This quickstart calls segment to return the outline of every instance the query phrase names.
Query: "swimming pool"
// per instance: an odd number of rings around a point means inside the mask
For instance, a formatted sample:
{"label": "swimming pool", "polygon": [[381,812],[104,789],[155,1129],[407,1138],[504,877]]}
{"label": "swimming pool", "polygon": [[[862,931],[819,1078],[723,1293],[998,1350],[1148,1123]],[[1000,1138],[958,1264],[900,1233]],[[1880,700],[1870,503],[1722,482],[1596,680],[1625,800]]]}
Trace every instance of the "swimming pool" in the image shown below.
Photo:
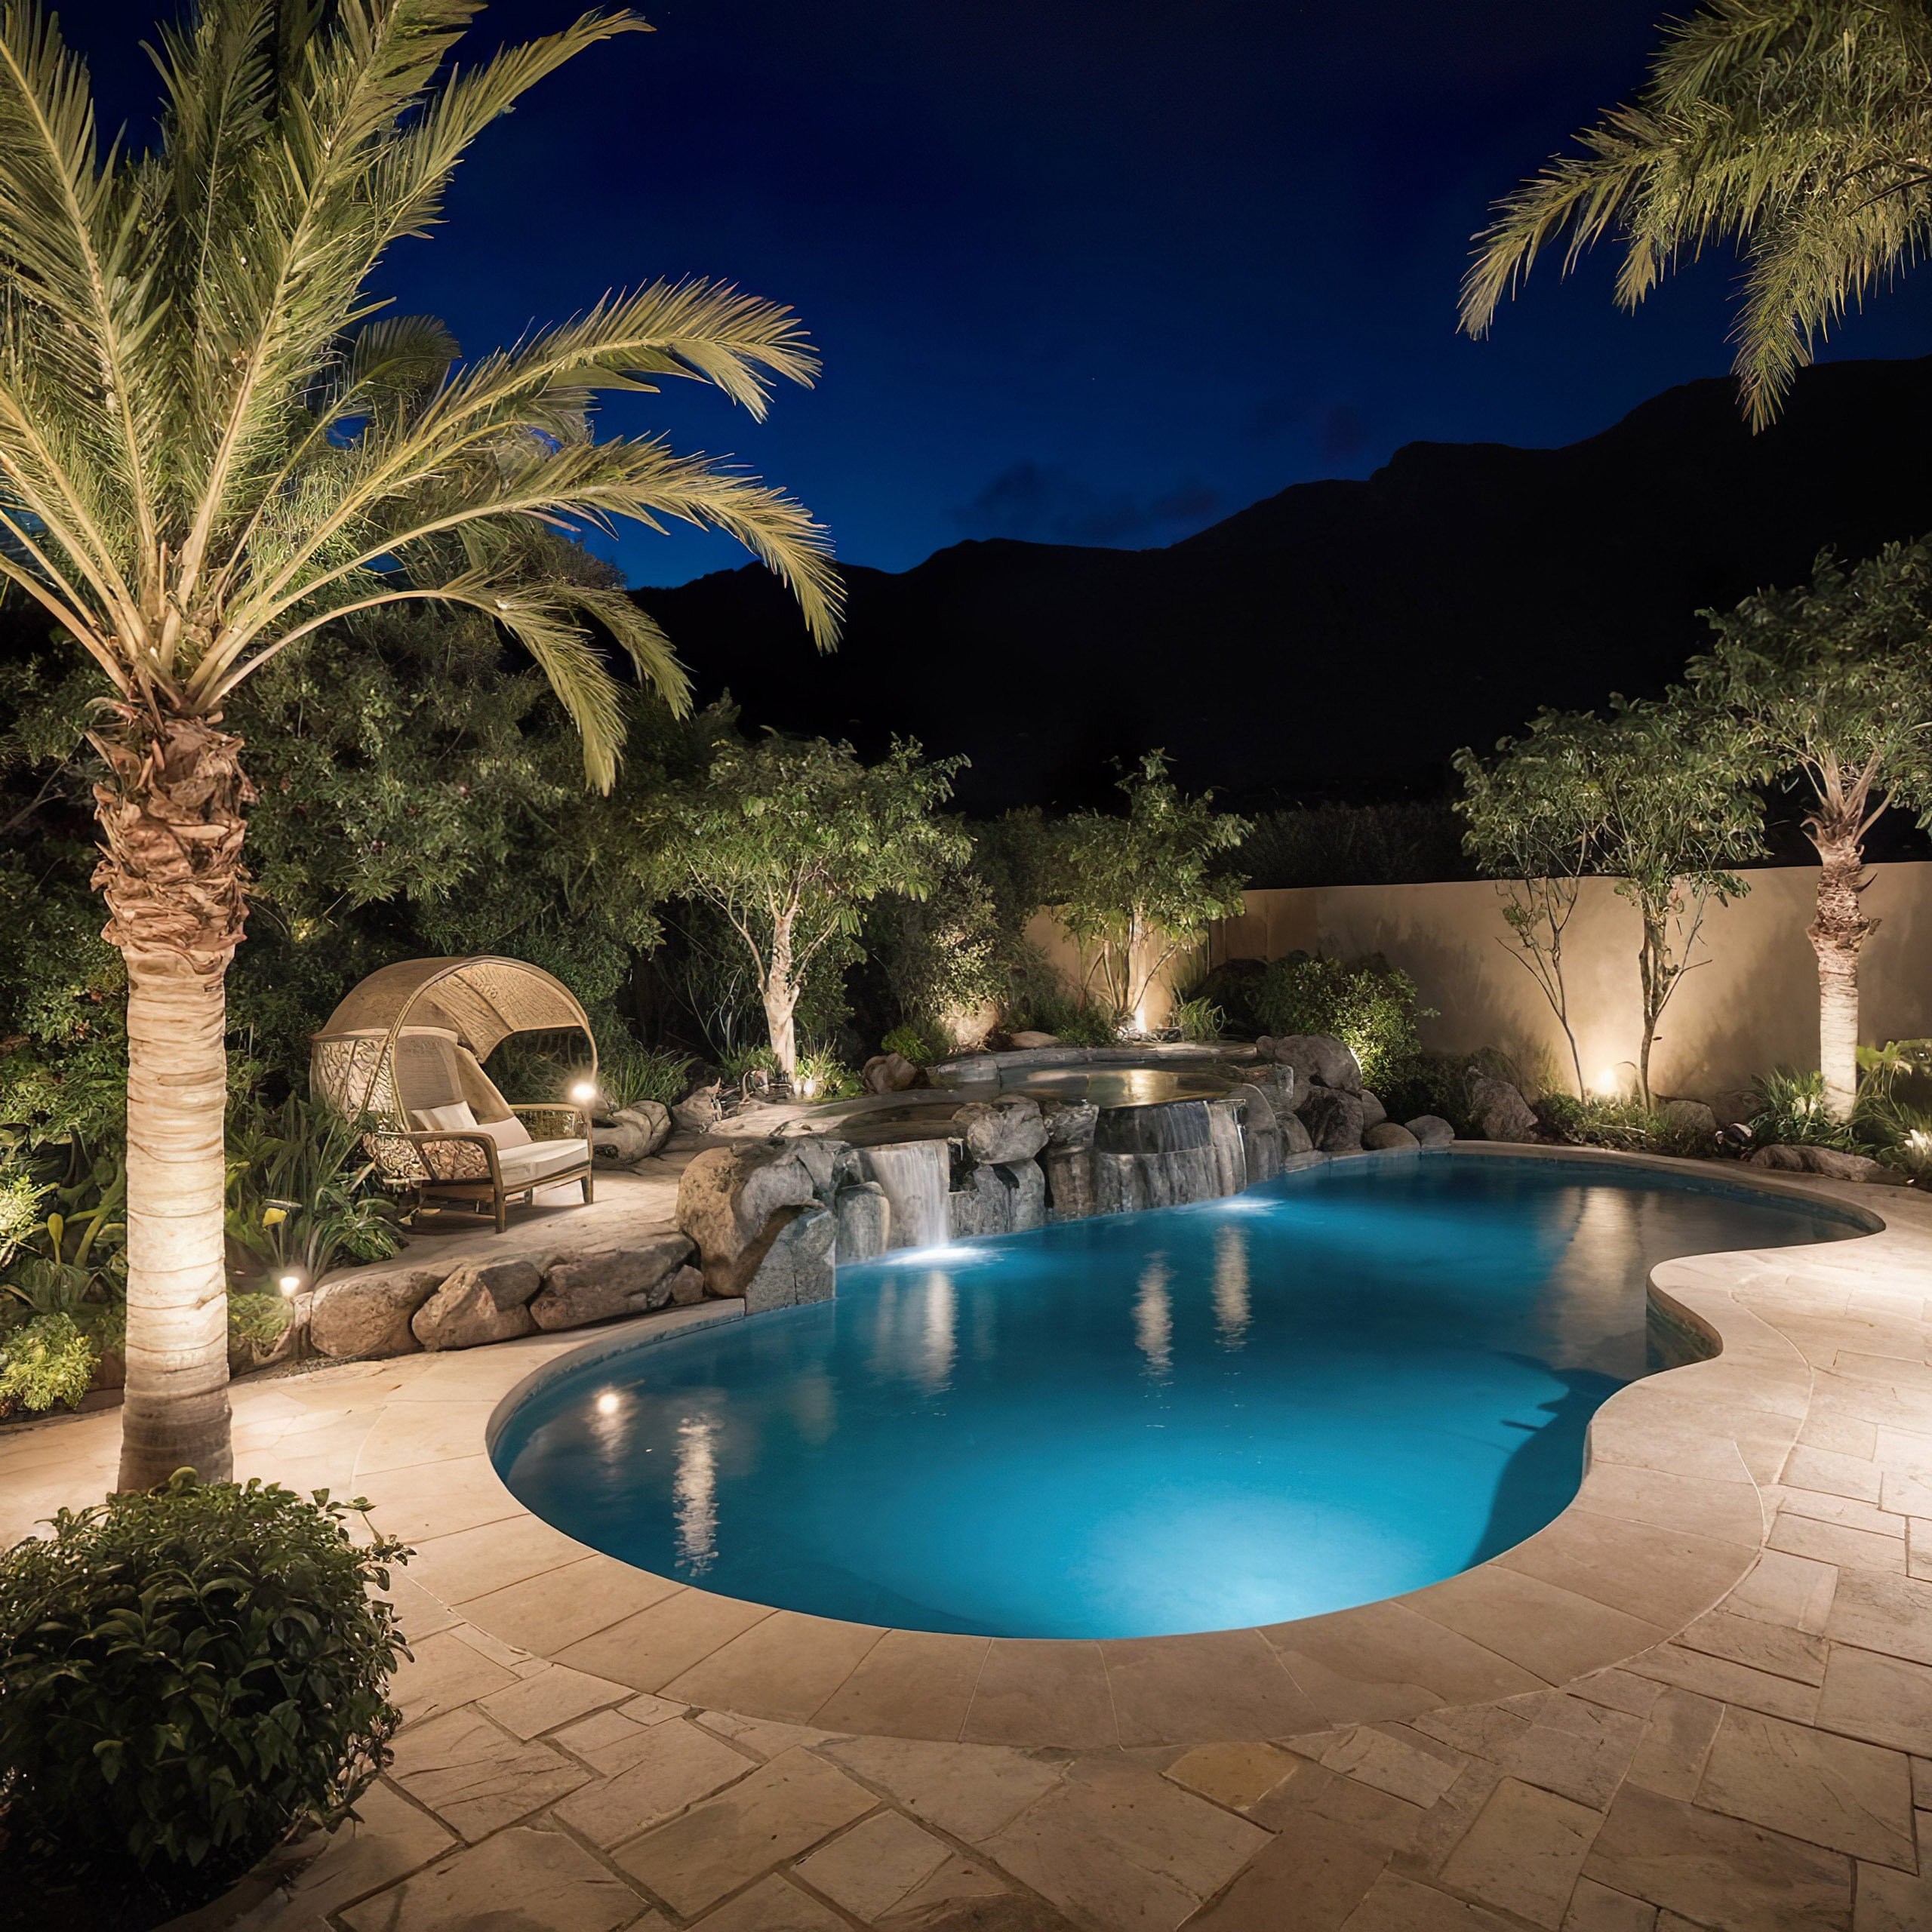
{"label": "swimming pool", "polygon": [[1588,1419],[1611,1393],[1662,1363],[1644,1287],[1651,1266],[1677,1254],[1831,1241],[1866,1229],[1847,1211],[1657,1171],[1508,1157],[1458,1156],[1329,1163],[1222,1201],[1073,1223],[841,1269],[837,1298],[593,1359],[540,1387],[507,1417],[492,1450],[506,1483],[528,1507],[585,1543],[645,1568],[727,1595],[832,1617],[929,1631],[1059,1638],[1153,1635],[1270,1623],[1358,1604],[1429,1583],[1509,1548],[1552,1519],[1576,1492]]}

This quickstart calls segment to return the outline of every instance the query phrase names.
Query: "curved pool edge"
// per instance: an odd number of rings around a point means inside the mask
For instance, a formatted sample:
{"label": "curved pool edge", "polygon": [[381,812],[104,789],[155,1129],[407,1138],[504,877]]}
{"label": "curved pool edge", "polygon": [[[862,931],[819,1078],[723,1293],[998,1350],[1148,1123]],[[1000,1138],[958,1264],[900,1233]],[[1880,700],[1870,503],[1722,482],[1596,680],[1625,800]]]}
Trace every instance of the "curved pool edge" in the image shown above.
{"label": "curved pool edge", "polygon": [[[1865,1190],[1821,1180],[1724,1176],[1727,1184],[1847,1208],[1871,1232],[1841,1243],[1679,1257],[1652,1270],[1651,1294],[1717,1340],[1721,1353],[1626,1386],[1592,1420],[1584,1482],[1564,1512],[1527,1540],[1471,1569],[1405,1595],[1291,1623],[1201,1635],[1113,1640],[998,1639],[891,1630],[771,1608],[678,1584],[576,1545],[526,1511],[497,1478],[486,1447],[524,1395],[585,1361],[740,1314],[710,1305],[615,1325],[592,1340],[543,1338],[443,1358],[417,1378],[414,1401],[488,1401],[484,1441],[443,1502],[432,1487],[405,1505],[372,1511],[377,1526],[409,1535],[423,1552],[414,1580],[484,1632],[534,1654],[680,1701],[839,1733],[1072,1749],[1282,1738],[1546,1689],[1621,1663],[1678,1635],[1734,1590],[1767,1547],[1766,1497],[1806,1420],[1819,1364],[1740,1296],[1804,1310],[1848,1278],[1924,1269],[1932,1256],[1932,1205],[1906,1196],[1874,1213]],[[496,1543],[548,1550],[548,1566],[476,1595],[463,1569],[485,1527]],[[1454,1150],[1483,1158],[1558,1158],[1710,1177],[1706,1164],[1595,1150],[1483,1146]],[[371,1433],[371,1488],[380,1494],[385,1419]]]}

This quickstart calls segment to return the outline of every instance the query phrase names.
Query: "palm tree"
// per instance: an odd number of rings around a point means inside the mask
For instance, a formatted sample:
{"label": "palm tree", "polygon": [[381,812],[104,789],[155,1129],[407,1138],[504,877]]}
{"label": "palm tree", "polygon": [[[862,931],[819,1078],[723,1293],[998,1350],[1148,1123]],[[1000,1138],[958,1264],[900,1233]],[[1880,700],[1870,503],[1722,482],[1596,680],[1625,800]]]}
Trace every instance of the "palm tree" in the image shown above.
{"label": "palm tree", "polygon": [[189,1464],[212,1479],[229,1469],[222,1233],[225,970],[244,931],[246,778],[239,739],[220,728],[224,700],[263,664],[348,613],[411,600],[477,608],[506,628],[543,669],[580,733],[588,781],[608,788],[623,743],[622,700],[586,623],[597,625],[674,705],[689,699],[666,638],[622,593],[558,580],[530,535],[549,520],[677,518],[730,531],[788,580],[822,645],[834,637],[838,595],[823,533],[798,504],[743,475],[649,439],[593,440],[593,395],[682,376],[709,382],[758,416],[772,375],[805,383],[817,366],[790,312],[712,283],[655,284],[467,363],[434,320],[378,316],[368,282],[391,242],[432,226],[451,174],[478,133],[531,86],[588,48],[643,26],[629,14],[598,14],[464,70],[445,63],[483,0],[204,0],[155,49],[165,94],[159,138],[149,153],[99,146],[86,72],[33,0],[0,0],[0,571],[91,659],[103,685],[88,734],[104,767],[96,792],[103,854],[94,876],[128,975],[128,1324],[122,1487],[146,1486]]}
{"label": "palm tree", "polygon": [[1633,309],[1682,256],[1730,242],[1745,262],[1734,369],[1753,427],[1768,425],[1814,343],[1869,292],[1893,279],[1932,240],[1932,11],[1919,0],[1715,0],[1667,29],[1637,103],[1616,107],[1577,137],[1585,155],[1558,158],[1500,203],[1463,285],[1462,328],[1480,337],[1545,246],[1567,234],[1564,270],[1598,240],[1614,232],[1625,245],[1617,298]]}

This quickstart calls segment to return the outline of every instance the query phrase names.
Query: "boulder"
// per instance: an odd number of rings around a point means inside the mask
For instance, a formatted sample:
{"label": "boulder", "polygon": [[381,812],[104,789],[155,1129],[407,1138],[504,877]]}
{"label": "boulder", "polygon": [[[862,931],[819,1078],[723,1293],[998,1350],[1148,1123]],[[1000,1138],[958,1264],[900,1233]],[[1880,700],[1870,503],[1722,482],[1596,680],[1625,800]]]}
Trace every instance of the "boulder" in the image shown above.
{"label": "boulder", "polygon": [[700,1089],[670,1109],[675,1131],[694,1134],[708,1134],[722,1117],[717,1084]]}
{"label": "boulder", "polygon": [[1310,1083],[1295,1066],[1265,1060],[1247,1071],[1249,1081],[1266,1094],[1278,1120],[1295,1113],[1306,1100]]}
{"label": "boulder", "polygon": [[868,1093],[877,1094],[904,1091],[913,1086],[918,1077],[918,1069],[912,1063],[894,1051],[867,1059],[861,1070],[861,1083]]}
{"label": "boulder", "polygon": [[1315,1149],[1328,1153],[1358,1152],[1362,1146],[1362,1104],[1358,1095],[1338,1089],[1319,1085],[1312,1088],[1300,1115]]}
{"label": "boulder", "polygon": [[1363,1091],[1360,1066],[1353,1052],[1342,1042],[1327,1035],[1290,1035],[1269,1039],[1266,1050],[1276,1063],[1293,1067],[1306,1081],[1356,1095]]}
{"label": "boulder", "polygon": [[1364,1128],[1365,1131],[1382,1124],[1388,1119],[1386,1110],[1379,1097],[1371,1091],[1364,1089],[1361,1096],[1364,1108]]}
{"label": "boulder", "polygon": [[645,1158],[649,1149],[649,1137],[643,1129],[629,1122],[614,1119],[593,1125],[591,1137],[594,1164],[599,1167],[629,1167]]}
{"label": "boulder", "polygon": [[1032,1159],[1048,1143],[1048,1129],[1038,1103],[1026,1095],[1013,1094],[989,1102],[973,1102],[956,1110],[952,1119],[962,1131],[969,1153],[976,1162],[987,1164]]}
{"label": "boulder", "polygon": [[1296,1112],[1277,1112],[1277,1121],[1282,1158],[1313,1151],[1314,1143],[1306,1124]]}
{"label": "boulder", "polygon": [[863,1181],[839,1189],[834,1204],[836,1221],[835,1261],[840,1266],[872,1260],[885,1252],[890,1239],[891,1207],[884,1190],[876,1182]]}
{"label": "boulder", "polygon": [[544,1275],[533,1260],[512,1259],[471,1265],[475,1276],[500,1310],[506,1312],[528,1304],[543,1285]]}
{"label": "boulder", "polygon": [[1393,1151],[1417,1149],[1421,1145],[1417,1136],[1404,1126],[1385,1119],[1364,1129],[1361,1138],[1364,1148],[1373,1151]]}
{"label": "boulder", "polygon": [[854,1150],[844,1141],[821,1136],[800,1136],[786,1144],[811,1178],[814,1195],[821,1204],[832,1206],[842,1186],[863,1179]]}
{"label": "boulder", "polygon": [[706,1291],[703,1276],[698,1269],[687,1264],[675,1269],[666,1280],[672,1304],[680,1306],[693,1305],[704,1300]]}
{"label": "boulder", "polygon": [[1748,1158],[1748,1164],[1762,1169],[1791,1172],[1807,1172],[1835,1180],[1872,1185],[1906,1186],[1908,1177],[1901,1171],[1872,1158],[1840,1149],[1810,1146],[1774,1144],[1760,1148]]}
{"label": "boulder", "polygon": [[1058,1047],[1063,1043],[1058,1036],[1037,1030],[1022,1030],[1008,1035],[1012,1048],[1017,1050],[1038,1050]]}
{"label": "boulder", "polygon": [[834,1211],[814,1202],[795,1211],[783,1211],[783,1218],[742,1287],[746,1315],[831,1299],[835,1291],[835,1250],[838,1224]]}
{"label": "boulder", "polygon": [[1244,1129],[1249,1131],[1274,1130],[1277,1122],[1276,1112],[1269,1098],[1260,1086],[1244,1082],[1230,1087],[1229,1097],[1242,1104]]}
{"label": "boulder", "polygon": [[1029,1230],[1044,1226],[1047,1216],[1045,1176],[1037,1160],[1029,1160],[995,1167],[994,1173],[1009,1190],[1009,1226],[1014,1232]]}
{"label": "boulder", "polygon": [[1070,1101],[1049,1100],[1040,1103],[1046,1129],[1046,1145],[1049,1147],[1079,1149],[1092,1146],[1100,1110],[1095,1103],[1086,1100]]}
{"label": "boulder", "polygon": [[691,1242],[681,1234],[668,1234],[632,1245],[576,1255],[553,1264],[544,1277],[542,1290],[528,1305],[537,1327],[549,1332],[660,1308],[671,1299],[671,1277],[691,1253]]}
{"label": "boulder", "polygon": [[408,1269],[361,1280],[326,1284],[315,1292],[311,1309],[309,1338],[316,1352],[336,1359],[383,1358],[415,1352],[420,1346],[412,1331],[411,1318],[440,1286],[448,1270],[447,1263],[441,1268]]}
{"label": "boulder", "polygon": [[1715,1109],[1706,1103],[1691,1099],[1672,1099],[1663,1101],[1660,1110],[1665,1118],[1678,1128],[1707,1140],[1715,1140],[1720,1124]]}
{"label": "boulder", "polygon": [[721,1297],[741,1295],[786,1220],[786,1211],[817,1204],[813,1175],[798,1155],[798,1142],[780,1144],[746,1143],[707,1150],[692,1160],[680,1178],[676,1209],[678,1226],[697,1244],[708,1291]]}
{"label": "boulder", "polygon": [[1452,1124],[1438,1116],[1424,1115],[1406,1122],[1407,1131],[1423,1148],[1446,1147],[1455,1139],[1455,1132]]}
{"label": "boulder", "polygon": [[1478,1137],[1499,1143],[1527,1143],[1537,1140],[1537,1118],[1519,1091],[1512,1084],[1472,1068],[1469,1077],[1469,1110]]}
{"label": "boulder", "polygon": [[674,1124],[670,1108],[660,1101],[646,1100],[640,1101],[633,1106],[615,1110],[611,1117],[614,1122],[633,1127],[643,1134],[646,1142],[643,1158],[648,1158],[660,1152],[672,1131]]}
{"label": "boulder", "polygon": [[528,1306],[518,1303],[506,1309],[501,1307],[482,1276],[485,1270],[469,1265],[457,1269],[415,1313],[411,1326],[416,1339],[426,1350],[437,1351],[463,1349],[517,1337],[535,1331],[536,1324]]}

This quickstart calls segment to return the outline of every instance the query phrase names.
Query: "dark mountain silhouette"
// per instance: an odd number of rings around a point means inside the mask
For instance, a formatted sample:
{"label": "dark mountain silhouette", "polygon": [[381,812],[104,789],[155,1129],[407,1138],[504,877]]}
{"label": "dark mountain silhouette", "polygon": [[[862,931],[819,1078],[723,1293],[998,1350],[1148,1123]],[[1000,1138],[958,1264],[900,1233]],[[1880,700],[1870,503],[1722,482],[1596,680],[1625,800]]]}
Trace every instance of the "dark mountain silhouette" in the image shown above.
{"label": "dark mountain silhouette", "polygon": [[1804,374],[1779,425],[1754,437],[1740,421],[1728,380],[1703,380],[1664,392],[1596,437],[1555,451],[1417,442],[1367,479],[1299,484],[1168,549],[1134,552],[994,540],[961,543],[901,574],[850,567],[846,640],[829,660],[813,652],[782,586],[756,565],[638,595],[667,627],[708,699],[728,686],[750,724],[848,738],[870,755],[896,733],[973,759],[958,796],[975,813],[1026,803],[1070,805],[1106,795],[1111,758],[1164,746],[1189,786],[1213,784],[1244,803],[1439,792],[1458,746],[1489,746],[1543,704],[1573,708],[1663,689],[1706,635],[1695,611],[1805,577],[1823,546],[1853,557],[1932,529],[1932,472],[1918,457],[1932,439],[1932,359],[1827,364]]}

